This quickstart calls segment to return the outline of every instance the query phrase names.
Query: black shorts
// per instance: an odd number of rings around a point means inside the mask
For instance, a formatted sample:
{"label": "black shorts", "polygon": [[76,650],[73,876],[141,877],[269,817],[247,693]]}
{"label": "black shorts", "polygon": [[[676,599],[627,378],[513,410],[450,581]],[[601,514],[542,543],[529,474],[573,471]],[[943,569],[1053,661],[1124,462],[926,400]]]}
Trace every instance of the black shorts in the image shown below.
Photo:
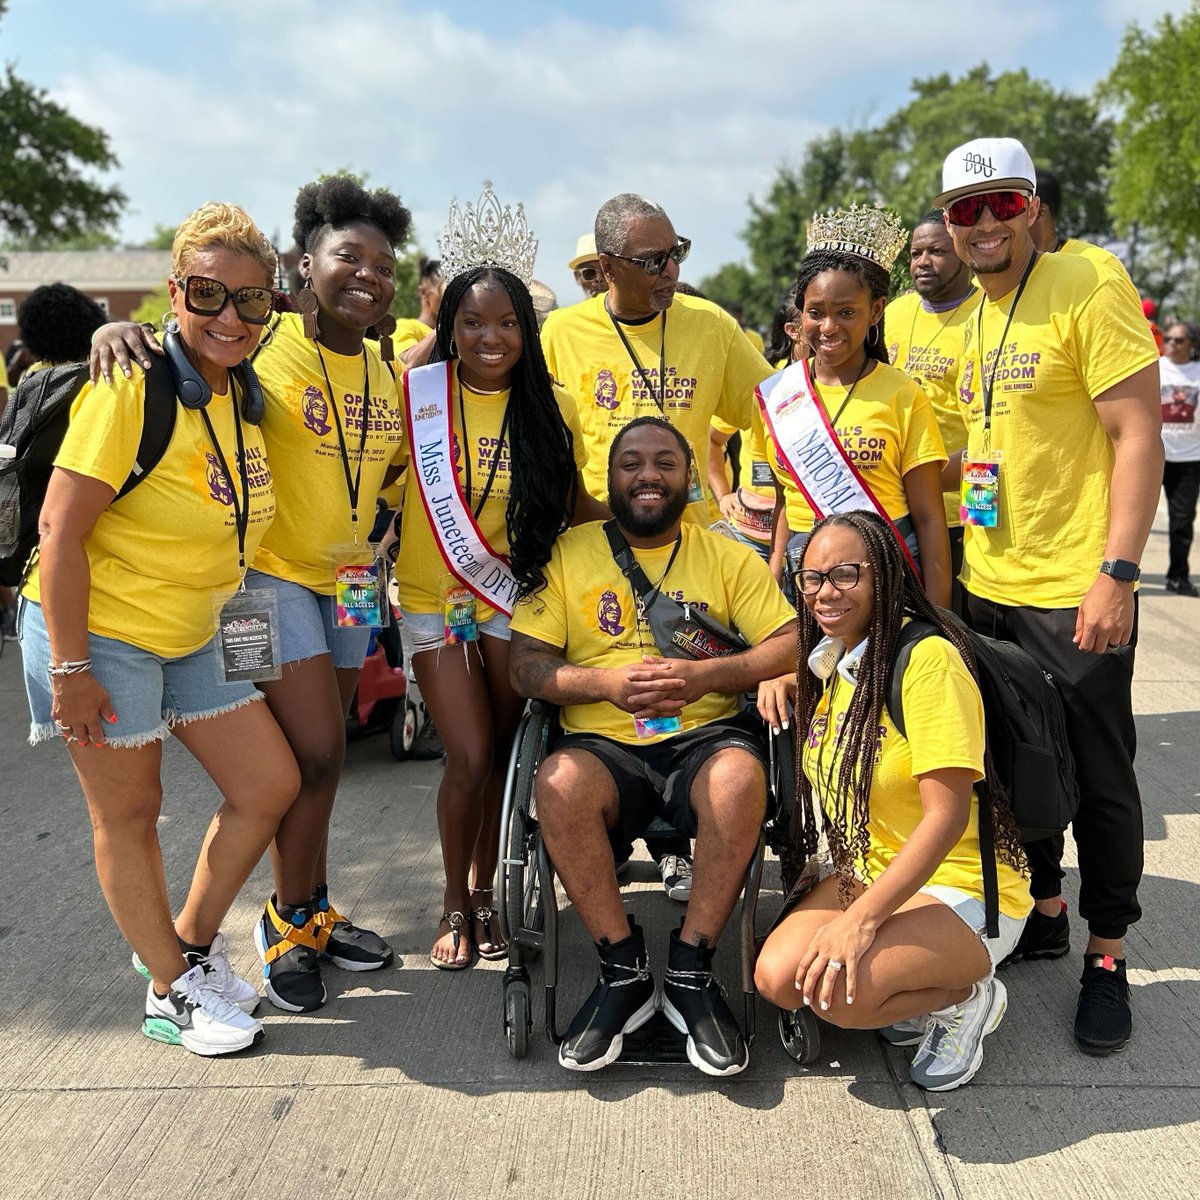
{"label": "black shorts", "polygon": [[727,747],[739,747],[754,755],[762,765],[764,776],[768,773],[765,726],[755,711],[749,709],[662,741],[645,745],[623,743],[602,735],[586,733],[565,733],[554,743],[553,751],[584,750],[598,758],[616,783],[620,806],[619,823],[608,832],[613,848],[625,848],[638,838],[657,816],[689,838],[696,836],[697,822],[690,801],[692,784],[699,771],[716,752]]}

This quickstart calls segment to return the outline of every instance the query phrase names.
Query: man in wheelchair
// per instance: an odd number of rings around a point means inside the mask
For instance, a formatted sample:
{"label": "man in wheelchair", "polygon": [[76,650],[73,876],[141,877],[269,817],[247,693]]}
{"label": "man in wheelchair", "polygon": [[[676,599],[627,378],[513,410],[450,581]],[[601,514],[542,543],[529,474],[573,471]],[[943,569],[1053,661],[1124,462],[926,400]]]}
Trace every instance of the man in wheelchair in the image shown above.
{"label": "man in wheelchair", "polygon": [[512,621],[511,676],[518,693],[559,705],[564,733],[536,774],[536,807],[545,845],[563,886],[598,949],[600,980],[570,1025],[559,1050],[560,1065],[579,1072],[600,1069],[620,1056],[624,1036],[649,1020],[658,1006],[642,929],[626,916],[614,870],[613,847],[626,845],[658,815],[695,840],[693,887],[682,927],[672,932],[662,996],[663,1014],[687,1039],[687,1058],[705,1074],[737,1074],[749,1063],[748,1046],[712,972],[713,951],[737,898],[762,825],[766,801],[766,753],[759,718],[741,711],[739,695],[795,666],[795,619],[765,564],[753,550],[682,520],[693,476],[689,444],[667,421],[648,416],[626,424],[611,446],[608,472],[609,504],[616,520],[568,529],[553,547],[545,588],[518,605]]}

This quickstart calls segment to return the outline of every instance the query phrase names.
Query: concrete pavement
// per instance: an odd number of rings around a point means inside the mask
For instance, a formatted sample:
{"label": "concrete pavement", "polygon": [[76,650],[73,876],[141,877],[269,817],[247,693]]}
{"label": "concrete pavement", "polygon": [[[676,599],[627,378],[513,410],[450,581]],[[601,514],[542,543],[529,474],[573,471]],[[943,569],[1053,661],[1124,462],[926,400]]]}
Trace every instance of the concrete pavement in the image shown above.
{"label": "concrete pavement", "polygon": [[[1163,594],[1166,522],[1161,514],[1147,556],[1135,701],[1146,828],[1145,916],[1127,940],[1136,1034],[1125,1054],[1101,1061],[1077,1053],[1070,1035],[1080,958],[1020,965],[1005,972],[1011,1007],[974,1082],[955,1093],[928,1096],[908,1082],[906,1057],[871,1036],[825,1029],[819,1062],[804,1070],[783,1054],[769,1007],[760,1002],[753,1062],[745,1074],[718,1084],[689,1068],[619,1068],[579,1077],[560,1070],[541,1030],[540,971],[535,968],[535,1033],[528,1058],[510,1059],[500,1024],[502,962],[451,975],[433,969],[426,956],[441,905],[434,800],[440,765],[391,762],[384,737],[352,742],[329,847],[335,904],[387,936],[404,959],[396,968],[358,976],[327,968],[330,1003],[313,1016],[289,1017],[264,1005],[267,1036],[259,1049],[229,1060],[206,1060],[144,1039],[138,1032],[143,990],[95,883],[86,808],[61,747],[29,748],[18,648],[10,642],[0,660],[0,1052],[0,1197],[267,1197],[282,1200],[353,1197],[777,1197],[799,1192],[854,1197],[1188,1197],[1200,1194],[1200,829],[1200,602]],[[211,783],[176,743],[168,744],[161,837],[173,899],[181,901],[216,795]],[[649,863],[636,864],[630,897],[660,962],[679,907],[662,895]],[[271,884],[262,865],[227,920],[235,968],[254,979],[259,969],[249,931]],[[591,984],[595,964],[577,920],[566,915],[560,1021],[567,1020]],[[778,900],[777,875],[769,868],[759,921],[767,922]],[[734,990],[732,936],[717,955]]]}

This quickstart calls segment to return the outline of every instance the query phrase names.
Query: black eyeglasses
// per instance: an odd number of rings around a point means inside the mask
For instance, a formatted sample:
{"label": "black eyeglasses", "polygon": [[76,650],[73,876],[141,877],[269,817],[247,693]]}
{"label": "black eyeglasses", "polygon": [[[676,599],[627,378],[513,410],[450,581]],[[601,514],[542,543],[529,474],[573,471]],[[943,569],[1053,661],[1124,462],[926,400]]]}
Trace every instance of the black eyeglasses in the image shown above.
{"label": "black eyeglasses", "polygon": [[228,303],[232,302],[238,317],[249,324],[264,325],[269,321],[273,307],[273,294],[270,288],[247,286],[232,292],[220,281],[206,277],[193,275],[179,281],[184,293],[184,303],[187,310],[194,314],[213,318],[220,314]]}
{"label": "black eyeglasses", "polygon": [[1163,339],[1164,343],[1178,343],[1182,344],[1189,343],[1192,339],[1187,336],[1164,336]]}
{"label": "black eyeglasses", "polygon": [[833,565],[828,571],[820,571],[813,569],[805,569],[796,573],[795,580],[802,595],[812,595],[819,592],[825,580],[829,581],[836,590],[843,591],[850,590],[859,583],[862,568],[870,567],[870,562],[851,562]]}
{"label": "black eyeglasses", "polygon": [[584,266],[575,269],[574,274],[576,280],[584,282],[593,282],[601,275],[599,266]]}
{"label": "black eyeglasses", "polygon": [[680,238],[674,247],[668,250],[655,252],[645,257],[633,257],[612,253],[609,256],[641,267],[645,273],[652,275],[660,275],[665,268],[668,261],[673,261],[678,265],[685,261],[690,251],[691,245],[690,239]]}

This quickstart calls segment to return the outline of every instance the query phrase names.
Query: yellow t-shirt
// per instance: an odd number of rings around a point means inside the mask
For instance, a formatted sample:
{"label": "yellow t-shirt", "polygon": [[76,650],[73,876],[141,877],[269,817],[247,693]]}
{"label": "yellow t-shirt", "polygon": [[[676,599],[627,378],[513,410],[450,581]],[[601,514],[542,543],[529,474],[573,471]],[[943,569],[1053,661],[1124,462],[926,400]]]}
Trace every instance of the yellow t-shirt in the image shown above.
{"label": "yellow t-shirt", "polygon": [[764,351],[764,342],[760,333],[755,329],[743,327],[743,332],[751,343],[761,355]]}
{"label": "yellow t-shirt", "polygon": [[[958,369],[963,339],[962,327],[972,314],[981,294],[976,287],[952,309],[937,311],[928,308],[915,291],[896,298],[886,308],[889,361],[912,379],[926,394],[933,408],[945,451],[951,457],[966,446],[966,428],[957,392]],[[947,523],[951,528],[960,525],[960,497],[956,489],[943,494]]]}
{"label": "yellow t-shirt", "polygon": [[968,422],[968,460],[984,454],[984,403],[979,356],[981,342],[988,371],[996,370],[990,437],[992,449],[1001,451],[999,525],[993,529],[965,526],[962,582],[972,593],[998,603],[1049,608],[1076,608],[1096,577],[1107,542],[1113,451],[1092,399],[1159,358],[1156,346],[1132,287],[1081,255],[1039,255],[1012,319],[1003,354],[996,353],[1017,289],[996,302],[986,301],[967,325],[958,387]]}
{"label": "yellow t-shirt", "polygon": [[[550,373],[576,398],[588,459],[583,478],[590,494],[607,504],[608,451],[616,432],[637,416],[663,415],[690,443],[704,497],[688,506],[684,519],[704,524],[708,521],[707,489],[702,488],[708,461],[709,420],[717,414],[735,428],[747,428],[751,425],[754,387],[772,372],[731,317],[711,302],[678,294],[667,312],[641,324],[620,324],[641,369],[639,373],[615,329],[601,295],[549,314],[542,331],[542,343]],[[666,381],[659,381],[660,350],[663,358]],[[664,400],[661,414],[654,396]],[[642,380],[643,371],[654,395]]]}
{"label": "yellow t-shirt", "polygon": [[[894,522],[910,512],[902,477],[914,468],[929,462],[947,462],[931,403],[921,388],[896,368],[878,362],[872,371],[860,379],[843,411],[839,414],[851,388],[814,383],[831,421],[836,416],[836,432],[841,445],[882,508]],[[809,531],[815,522],[814,513],[794,482],[756,406],[756,423],[763,431],[773,472],[784,488],[787,522],[792,533]]]}
{"label": "yellow t-shirt", "polygon": [[[182,657],[203,647],[216,632],[215,609],[235,591],[240,583],[236,526],[231,490],[200,412],[178,404],[172,438],[163,457],[136,487],[101,512],[85,544],[90,570],[88,629],[93,633],[114,638],[166,658]],[[103,481],[119,492],[135,463],[144,422],[144,378],[139,367],[131,380],[116,371],[112,384],[85,385],[72,404],[70,423],[54,465]],[[251,562],[275,513],[275,496],[260,429],[242,420],[241,425],[249,488],[249,517],[245,549],[246,563]],[[206,410],[241,503],[242,496],[234,408],[228,396],[214,395]],[[30,600],[40,601],[38,569],[33,569],[23,591]]]}
{"label": "yellow t-shirt", "polygon": [[432,333],[433,329],[417,318],[397,318],[397,328],[392,335],[393,348],[394,354],[398,356],[402,351],[406,350],[419,343]]}
{"label": "yellow t-shirt", "polygon": [[[565,659],[573,665],[608,669],[640,662],[644,654],[660,657],[647,623],[638,621],[632,588],[615,563],[601,521],[567,530],[557,541],[546,571],[547,587],[516,605],[511,628],[564,651]],[[795,617],[762,559],[751,548],[694,525],[683,524],[680,548],[662,584],[664,594],[702,608],[724,625],[737,629],[752,644],[758,644]],[[663,739],[637,739],[632,716],[606,701],[564,706],[560,717],[565,731],[601,734],[623,743],[640,744]],[[738,697],[712,693],[685,707],[681,715],[682,732],[735,713]],[[675,545],[633,552],[652,584],[663,576]]]}
{"label": "yellow t-shirt", "polygon": [[[770,463],[762,421],[758,421],[749,429],[741,430],[739,454],[739,486],[763,498],[774,499],[774,476]],[[713,428],[727,437],[738,431],[721,419],[714,417],[711,423]]]}
{"label": "yellow t-shirt", "polygon": [[[501,443],[500,434],[510,392],[485,395],[461,387],[467,430],[465,439],[459,407],[460,385],[456,379],[452,409],[454,438],[453,449],[457,475],[472,512],[484,493],[493,463],[496,468],[491,488],[476,521],[481,533],[496,554],[507,555],[509,548],[505,516],[510,495],[510,460],[508,436]],[[415,478],[407,490],[401,525],[401,545],[395,569],[401,606],[406,613],[442,613],[447,591],[463,586],[448,570],[436,540],[419,490],[419,482]],[[576,469],[581,471],[587,456],[573,398],[557,385],[553,390],[561,414],[571,434]],[[496,609],[477,599],[477,620],[482,622],[495,615]],[[460,450],[464,440],[470,449],[469,476]]]}
{"label": "yellow t-shirt", "polygon": [[[279,515],[267,534],[253,563],[255,568],[323,594],[334,594],[334,572],[337,565],[370,562],[372,553],[367,540],[374,522],[376,501],[388,466],[399,459],[403,444],[403,420],[395,381],[371,340],[364,341],[364,353],[346,357],[304,338],[300,316],[285,312],[275,329],[274,339],[252,360],[267,400],[262,429],[276,481]],[[359,474],[357,547],[346,473],[337,433],[340,418],[351,481]],[[361,440],[365,369],[370,397],[365,443]]]}
{"label": "yellow t-shirt", "polygon": [[[953,645],[939,637],[929,637],[916,644],[903,680],[902,690],[907,739],[898,732],[884,705],[880,714],[878,746],[869,799],[869,845],[866,858],[855,864],[859,877],[874,883],[914,832],[923,815],[917,776],[944,768],[969,768],[977,781],[983,778],[984,714],[979,690]],[[803,770],[831,820],[835,819],[834,798],[841,758],[838,741],[855,688],[835,671],[830,685],[817,705],[803,748]],[[968,822],[963,835],[926,882],[956,888],[982,901],[983,891],[978,834],[978,797],[972,792]],[[999,859],[996,864],[1000,913],[1018,919],[1027,915],[1032,906],[1027,879]]]}

